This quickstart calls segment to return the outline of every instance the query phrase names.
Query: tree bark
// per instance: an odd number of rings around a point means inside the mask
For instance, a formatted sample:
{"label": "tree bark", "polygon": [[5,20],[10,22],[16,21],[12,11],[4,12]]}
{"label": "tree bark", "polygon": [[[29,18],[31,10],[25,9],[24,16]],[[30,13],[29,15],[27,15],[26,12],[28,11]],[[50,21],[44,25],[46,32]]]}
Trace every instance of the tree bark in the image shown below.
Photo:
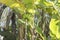
{"label": "tree bark", "polygon": [[15,40],[16,40],[16,18],[15,13],[13,13],[11,18],[12,24],[12,32],[15,37]]}
{"label": "tree bark", "polygon": [[9,29],[8,25],[9,27],[9,22],[11,18],[12,14],[11,12],[13,11],[8,7],[6,7],[3,12],[1,16],[1,25],[0,23],[1,28],[5,29],[3,30],[8,30]]}

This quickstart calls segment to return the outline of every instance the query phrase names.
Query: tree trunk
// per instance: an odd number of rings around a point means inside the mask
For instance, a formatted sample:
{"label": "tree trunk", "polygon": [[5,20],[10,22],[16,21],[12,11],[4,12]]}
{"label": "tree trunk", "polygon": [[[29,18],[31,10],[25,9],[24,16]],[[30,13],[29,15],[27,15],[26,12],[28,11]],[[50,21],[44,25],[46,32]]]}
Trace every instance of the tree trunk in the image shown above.
{"label": "tree trunk", "polygon": [[11,12],[13,11],[8,7],[6,7],[3,12],[1,16],[1,21],[0,19],[1,23],[0,25],[2,29],[3,28],[5,29],[3,30],[8,30],[9,29],[8,25],[9,27],[9,22],[11,18],[12,14]]}
{"label": "tree trunk", "polygon": [[15,13],[13,13],[11,18],[12,24],[12,32],[15,37],[15,40],[16,40],[16,18]]}

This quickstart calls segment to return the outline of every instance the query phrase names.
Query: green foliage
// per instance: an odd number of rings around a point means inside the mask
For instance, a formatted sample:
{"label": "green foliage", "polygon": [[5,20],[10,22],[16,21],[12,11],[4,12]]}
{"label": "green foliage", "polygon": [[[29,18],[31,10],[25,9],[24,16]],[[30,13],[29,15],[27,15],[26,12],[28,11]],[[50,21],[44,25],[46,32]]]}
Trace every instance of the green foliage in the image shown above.
{"label": "green foliage", "polygon": [[0,35],[4,36],[4,40],[15,40],[15,36],[11,33],[7,31],[3,32],[0,31]]}
{"label": "green foliage", "polygon": [[[22,19],[19,19],[19,16],[18,19],[17,19],[18,23],[22,23],[24,25],[26,23],[26,19],[29,25],[30,25],[29,29],[31,28],[34,28],[35,27],[36,28],[36,32],[39,34],[40,34],[41,37],[43,38],[43,40],[46,40],[46,37],[45,37],[44,33],[42,33],[42,29],[40,27],[36,27],[36,25],[34,25],[35,23],[34,22],[35,13],[38,17],[41,17],[41,12],[38,11],[38,9],[43,9],[45,11],[45,13],[48,13],[51,14],[52,17],[51,17],[51,20],[49,25],[49,29],[50,29],[50,36],[51,36],[51,40],[55,40],[58,39],[59,40],[60,39],[60,14],[59,13],[60,13],[60,0],[50,0],[50,1],[49,0],[21,0],[20,2],[19,0],[0,0],[0,3],[2,3],[8,6],[14,10],[14,12],[16,12],[16,15],[22,15]],[[28,33],[28,40],[30,36],[29,37],[30,33]],[[38,14],[40,13],[40,15],[37,15]],[[39,20],[41,20],[41,18]],[[45,17],[45,16],[44,17]],[[37,21],[38,22],[38,21]],[[39,24],[39,23],[38,23]],[[30,30],[29,30],[30,31]],[[48,38],[47,39],[48,39]]]}
{"label": "green foliage", "polygon": [[36,31],[39,35],[40,33],[40,37],[41,36],[43,40],[46,40],[46,38],[44,34],[42,33],[42,29],[40,27],[36,27]]}

